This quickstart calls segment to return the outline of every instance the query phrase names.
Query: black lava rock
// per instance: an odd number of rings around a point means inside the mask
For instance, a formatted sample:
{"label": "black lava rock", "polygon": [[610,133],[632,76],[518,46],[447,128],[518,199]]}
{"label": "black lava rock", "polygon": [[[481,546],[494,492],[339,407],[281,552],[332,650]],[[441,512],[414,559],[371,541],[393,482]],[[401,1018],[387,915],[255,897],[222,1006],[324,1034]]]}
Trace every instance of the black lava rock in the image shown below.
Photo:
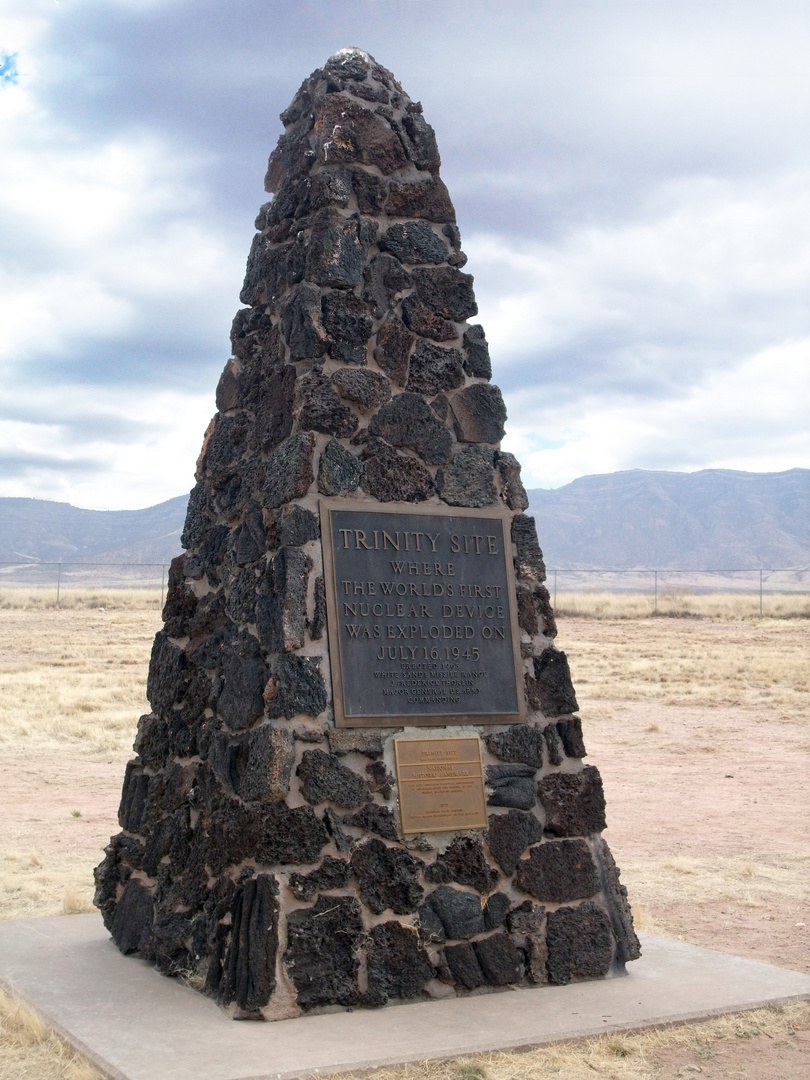
{"label": "black lava rock", "polygon": [[542,825],[535,815],[517,810],[511,810],[504,814],[490,815],[488,819],[487,844],[494,859],[507,875],[514,873],[521,855],[529,845],[539,842],[542,838]]}
{"label": "black lava rock", "polygon": [[564,907],[550,913],[547,918],[548,970],[552,983],[566,985],[574,979],[602,978],[609,972],[613,954],[613,943],[608,916],[598,905],[590,901],[575,908]]}
{"label": "black lava rock", "polygon": [[600,775],[595,766],[585,766],[579,773],[552,773],[543,778],[538,787],[538,794],[546,812],[546,831],[558,836],[587,836],[606,829],[604,792]]}
{"label": "black lava rock", "polygon": [[294,910],[288,915],[287,946],[284,955],[284,962],[290,978],[297,991],[297,1003],[305,1009],[332,1004],[351,1006],[357,1004],[361,997],[358,982],[359,960],[358,951],[363,932],[360,904],[352,897],[320,896],[313,907]]}
{"label": "black lava rock", "polygon": [[423,898],[423,890],[418,880],[418,872],[422,864],[402,848],[388,847],[380,840],[372,838],[359,845],[354,851],[351,857],[352,868],[358,880],[361,897],[374,914],[380,914],[389,908],[396,914],[410,914],[416,910]]}
{"label": "black lava rock", "polygon": [[412,928],[395,921],[390,921],[374,927],[370,932],[366,949],[368,977],[368,988],[365,1003],[371,1005],[384,1005],[390,998],[409,999],[420,994],[426,982],[434,976],[434,971],[427,954],[418,937]]}
{"label": "black lava rock", "polygon": [[484,735],[484,740],[490,753],[507,762],[519,762],[538,770],[543,764],[543,745],[542,732],[538,725],[528,724],[518,724],[509,728],[504,732],[496,732]]}
{"label": "black lava rock", "polygon": [[582,839],[565,839],[545,843],[532,847],[528,858],[518,862],[515,880],[519,888],[540,900],[553,903],[564,903],[593,896],[599,889],[596,870],[588,845]]}

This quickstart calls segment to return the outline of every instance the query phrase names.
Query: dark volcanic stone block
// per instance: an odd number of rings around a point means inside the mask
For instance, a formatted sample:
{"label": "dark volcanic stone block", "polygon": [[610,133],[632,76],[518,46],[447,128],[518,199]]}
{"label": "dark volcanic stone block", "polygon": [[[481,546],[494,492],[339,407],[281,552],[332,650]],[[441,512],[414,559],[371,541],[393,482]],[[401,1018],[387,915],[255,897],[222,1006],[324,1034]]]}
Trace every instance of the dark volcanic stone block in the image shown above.
{"label": "dark volcanic stone block", "polygon": [[291,365],[285,366],[269,374],[258,386],[249,405],[255,415],[254,429],[249,433],[249,443],[254,450],[269,451],[287,439],[292,431],[294,398],[296,378],[295,368]]}
{"label": "dark volcanic stone block", "polygon": [[366,767],[365,771],[368,778],[370,787],[372,791],[380,793],[383,799],[390,799],[392,795],[394,786],[394,777],[386,768],[385,763],[381,761],[374,761]]}
{"label": "dark volcanic stone block", "polygon": [[239,780],[236,793],[247,802],[266,801],[277,801],[287,796],[295,757],[294,740],[290,730],[270,724],[263,724],[250,733],[247,743],[247,758],[244,770]]}
{"label": "dark volcanic stone block", "polygon": [[536,525],[534,517],[524,514],[516,514],[512,520],[511,536],[517,550],[515,567],[518,577],[527,580],[533,580],[544,581],[546,574],[542,555],[537,536]]}
{"label": "dark volcanic stone block", "polygon": [[265,296],[268,303],[303,278],[305,266],[305,250],[302,244],[294,242],[277,247],[271,244],[265,236],[258,234],[254,237],[248,257],[244,282],[240,295],[240,302],[253,306],[259,304]]}
{"label": "dark volcanic stone block", "polygon": [[293,360],[321,357],[327,348],[327,334],[321,320],[321,291],[318,286],[308,282],[302,282],[289,292],[280,303],[281,326]]}
{"label": "dark volcanic stone block", "polygon": [[403,118],[404,140],[409,157],[416,165],[418,169],[437,174],[440,166],[440,158],[433,127],[423,119],[421,102],[411,102],[406,105],[407,115]]}
{"label": "dark volcanic stone block", "polygon": [[493,503],[497,497],[493,481],[493,452],[486,447],[475,446],[462,449],[456,454],[451,463],[437,474],[437,488],[443,501],[453,506],[480,507]]}
{"label": "dark volcanic stone block", "polygon": [[376,215],[380,213],[387,194],[387,185],[383,179],[361,169],[351,169],[352,185],[359,209],[362,214]]}
{"label": "dark volcanic stone block", "polygon": [[346,437],[354,433],[358,425],[358,420],[349,407],[342,402],[331,381],[317,370],[300,377],[296,393],[299,424],[303,430],[311,430],[340,437]]}
{"label": "dark volcanic stone block", "polygon": [[184,570],[186,555],[180,555],[171,562],[168,574],[166,600],[162,614],[166,634],[170,637],[184,637],[187,633],[189,619],[193,616],[197,606],[197,597],[186,581]]}
{"label": "dark volcanic stone block", "polygon": [[343,822],[347,825],[361,828],[365,833],[373,832],[385,839],[398,841],[399,837],[397,831],[395,818],[390,808],[374,803],[367,803],[351,816],[344,816]]}
{"label": "dark volcanic stone block", "polygon": [[329,336],[329,353],[334,358],[349,363],[366,365],[366,346],[371,335],[372,323],[366,303],[354,294],[342,290],[328,292],[323,297],[322,306],[324,327]]}
{"label": "dark volcanic stone block", "polygon": [[447,246],[444,240],[433,231],[426,221],[410,221],[405,223],[397,223],[389,227],[380,238],[379,243],[381,250],[388,251],[403,263],[416,264],[428,263],[437,264],[446,261],[448,254]]}
{"label": "dark volcanic stone block", "polygon": [[167,763],[172,754],[170,730],[168,721],[153,714],[141,715],[138,721],[137,732],[133,748],[135,752],[142,760],[142,764],[155,771],[162,769]]}
{"label": "dark volcanic stone block", "polygon": [[566,754],[569,757],[582,759],[587,753],[583,738],[581,719],[577,715],[567,719],[558,721],[556,725]]}
{"label": "dark volcanic stone block", "polygon": [[586,841],[579,839],[565,839],[543,843],[532,848],[528,858],[519,861],[515,880],[518,887],[542,901],[554,903],[564,903],[593,896],[599,888],[595,866]]}
{"label": "dark volcanic stone block", "polygon": [[324,629],[326,624],[326,603],[324,577],[318,576],[315,580],[313,588],[314,598],[314,607],[312,620],[308,623],[310,637],[313,641],[322,639]]}
{"label": "dark volcanic stone block", "polygon": [[327,97],[316,114],[314,131],[317,142],[319,160],[338,163],[354,163],[377,166],[383,174],[389,174],[404,167],[408,162],[401,142],[386,118],[340,94]]}
{"label": "dark volcanic stone block", "polygon": [[465,353],[465,358],[463,362],[464,369],[467,375],[476,378],[490,379],[492,374],[491,363],[488,346],[482,325],[475,324],[468,327],[463,336],[463,342]]}
{"label": "dark volcanic stone block", "polygon": [[434,396],[442,391],[454,389],[462,385],[464,376],[461,360],[463,355],[456,349],[450,349],[435,345],[423,340],[419,340],[411,356],[410,361],[407,389],[416,393]]}
{"label": "dark volcanic stone block", "polygon": [[333,754],[342,755],[356,751],[373,758],[378,758],[383,754],[381,733],[377,730],[371,729],[338,729],[334,728],[328,730],[328,736],[330,749]]}
{"label": "dark volcanic stone block", "polygon": [[506,894],[498,892],[490,895],[484,907],[484,922],[486,931],[495,929],[502,924],[511,905],[511,900]]}
{"label": "dark volcanic stone block", "polygon": [[[370,434],[385,439],[390,445],[412,449],[428,464],[441,464],[449,460],[452,443],[452,434],[436,417],[421,395],[405,392],[397,395],[380,409],[372,418],[368,429]],[[490,487],[492,487],[490,463]]]}
{"label": "dark volcanic stone block", "polygon": [[501,932],[479,940],[473,943],[477,960],[487,983],[493,986],[503,986],[519,982],[522,976],[522,957],[508,933]]}
{"label": "dark volcanic stone block", "polygon": [[520,857],[529,845],[538,842],[542,839],[542,825],[535,815],[511,809],[508,813],[488,816],[487,843],[492,856],[505,873],[509,875],[514,873]]}
{"label": "dark volcanic stone block", "polygon": [[314,804],[330,800],[340,806],[350,808],[360,806],[369,796],[369,788],[365,780],[351,769],[343,765],[333,756],[322,750],[315,749],[304,752],[297,773],[301,781],[301,791],[309,803]]}
{"label": "dark volcanic stone block", "polygon": [[607,975],[612,961],[613,945],[609,920],[605,912],[591,900],[576,908],[566,907],[549,913],[547,920],[548,969],[551,981],[556,984],[565,985],[573,979],[601,978]]}
{"label": "dark volcanic stone block", "polygon": [[268,671],[262,655],[259,643],[252,635],[242,632],[232,641],[231,646],[223,655],[221,670],[222,689],[217,702],[217,714],[234,730],[246,729],[264,710],[263,692],[267,681]]}
{"label": "dark volcanic stone block", "polygon": [[410,914],[416,910],[423,898],[423,890],[418,881],[418,872],[422,864],[401,847],[388,847],[380,840],[372,838],[359,845],[354,851],[351,857],[352,868],[358,880],[361,897],[374,914],[380,914],[389,908],[396,914]]}
{"label": "dark volcanic stone block", "polygon": [[353,842],[352,838],[345,833],[342,827],[342,820],[331,807],[327,807],[324,811],[323,816],[323,823],[328,833],[331,837],[336,847],[339,852],[345,852],[349,850]]}
{"label": "dark volcanic stone block", "polygon": [[430,497],[434,490],[433,480],[427,468],[414,458],[401,455],[380,438],[372,438],[367,445],[367,452],[369,456],[366,461],[362,485],[367,493],[381,502],[401,501],[410,502],[420,502]]}
{"label": "dark volcanic stone block", "polygon": [[318,472],[318,489],[323,494],[332,495],[356,490],[360,483],[363,475],[364,464],[333,437],[321,453]]}
{"label": "dark volcanic stone block", "polygon": [[121,799],[118,812],[118,820],[121,827],[129,832],[140,832],[143,824],[149,781],[148,775],[144,772],[142,764],[136,761],[129,761],[126,766]]}
{"label": "dark volcanic stone block", "polygon": [[110,928],[110,932],[119,950],[126,955],[147,948],[153,919],[153,904],[151,890],[139,881],[133,879],[128,881],[116,905]]}
{"label": "dark volcanic stone block", "polygon": [[426,868],[425,877],[428,882],[439,884],[445,884],[451,881],[471,886],[484,894],[489,893],[497,883],[498,875],[487,862],[480,837],[476,835],[459,835],[454,838],[443,853],[439,854],[434,862]]}
{"label": "dark volcanic stone block", "polygon": [[518,762],[531,766],[535,769],[541,768],[543,763],[543,743],[541,730],[537,724],[520,724],[512,726],[503,732],[494,732],[483,736],[487,749],[494,755],[507,762]]}
{"label": "dark volcanic stone block", "polygon": [[393,217],[418,218],[442,224],[455,222],[455,212],[445,184],[436,176],[420,182],[401,182],[395,179],[391,182],[389,195],[385,208],[388,214]]}
{"label": "dark volcanic stone block", "polygon": [[306,1009],[328,1004],[355,1005],[361,1000],[358,979],[359,963],[358,950],[363,931],[360,904],[352,897],[320,896],[313,907],[293,910],[288,917],[288,944],[284,956],[286,969],[296,989],[298,1005]]}
{"label": "dark volcanic stone block", "polygon": [[154,820],[172,813],[186,801],[192,785],[196,769],[195,765],[183,765],[172,761],[165,769],[149,778],[145,811],[147,819]]}
{"label": "dark volcanic stone block", "polygon": [[271,509],[305,495],[313,479],[312,460],[315,438],[311,432],[297,432],[289,437],[270,453],[266,467],[264,493],[265,505]]}
{"label": "dark volcanic stone block", "polygon": [[232,926],[230,939],[224,961],[222,982],[220,988],[220,1002],[227,1005],[234,1002],[242,1009],[252,1012],[267,1004],[276,985],[275,964],[278,945],[278,883],[271,874],[259,874],[237,887],[232,909]]}
{"label": "dark volcanic stone block", "polygon": [[313,564],[309,557],[297,547],[283,547],[267,565],[266,573],[257,591],[256,608],[256,623],[260,641],[270,651],[289,653],[303,645],[306,620],[306,598],[309,573]]}
{"label": "dark volcanic stone block", "polygon": [[156,634],[152,649],[147,682],[147,696],[155,713],[160,715],[171,709],[176,697],[179,697],[184,671],[184,651],[172,642],[162,629]]}
{"label": "dark volcanic stone block", "polygon": [[456,435],[461,442],[498,444],[503,439],[506,410],[500,390],[495,385],[484,383],[476,383],[464,388],[455,395],[451,403]]}
{"label": "dark volcanic stone block", "polygon": [[402,317],[407,327],[416,334],[440,342],[450,341],[458,337],[458,331],[455,323],[432,311],[415,293],[405,297],[402,303]]}
{"label": "dark volcanic stone block", "polygon": [[536,609],[530,588],[518,585],[516,590],[518,619],[518,623],[521,629],[530,636],[536,636],[540,631]]}
{"label": "dark volcanic stone block", "polygon": [[428,895],[423,906],[430,907],[439,919],[447,939],[468,939],[485,930],[484,916],[480,898],[470,893],[447,886],[440,886]]}
{"label": "dark volcanic stone block", "polygon": [[351,865],[345,860],[326,856],[318,869],[306,875],[295,873],[291,874],[289,880],[289,887],[297,899],[307,902],[317,893],[344,887],[348,884],[352,876]]}
{"label": "dark volcanic stone block", "polygon": [[641,954],[640,944],[634,930],[632,914],[627,899],[627,890],[620,882],[618,868],[607,844],[601,837],[596,843],[596,859],[602,883],[602,890],[606,901],[617,946],[617,959],[621,965],[630,960],[637,959]]}
{"label": "dark volcanic stone block", "polygon": [[523,810],[531,810],[535,803],[535,786],[533,778],[514,776],[488,781],[493,790],[487,799],[488,805],[510,807]]}
{"label": "dark volcanic stone block", "polygon": [[320,537],[320,528],[317,515],[297,504],[291,504],[283,507],[273,513],[272,522],[268,524],[267,533],[267,544],[270,548],[297,547]]}
{"label": "dark volcanic stone block", "polygon": [[526,972],[527,979],[534,985],[546,985],[549,980],[547,967],[548,955],[548,947],[545,939],[527,935],[524,951]]}
{"label": "dark volcanic stone block", "polygon": [[467,941],[456,945],[448,945],[444,950],[444,955],[447,966],[454,980],[467,990],[472,990],[484,984],[486,980],[478,962],[474,946]]}
{"label": "dark volcanic stone block", "polygon": [[535,904],[527,900],[510,912],[507,918],[507,926],[511,933],[531,935],[541,935],[544,929],[546,914],[546,908],[542,905]]}
{"label": "dark volcanic stone block", "polygon": [[341,368],[331,376],[332,383],[343,397],[356,403],[361,410],[365,412],[382,404],[391,398],[390,381],[382,374],[369,370]]}
{"label": "dark volcanic stone block", "polygon": [[325,827],[309,806],[289,808],[284,802],[266,804],[262,810],[259,837],[255,845],[255,855],[259,861],[269,864],[309,864],[318,861],[322,849],[330,839]]}
{"label": "dark volcanic stone block", "polygon": [[509,508],[513,510],[525,510],[529,504],[528,496],[520,479],[521,467],[516,457],[510,453],[498,451],[495,460],[501,479],[503,498]]}
{"label": "dark volcanic stone block", "polygon": [[550,645],[533,661],[535,677],[537,683],[541,708],[544,715],[550,718],[577,711],[578,707],[566,654]]}
{"label": "dark volcanic stone block", "polygon": [[[437,913],[428,901],[424,901],[418,908],[415,925],[423,941],[428,942],[443,942],[447,939],[443,924]],[[118,879],[116,874],[114,879],[113,892]]]}
{"label": "dark volcanic stone block", "polygon": [[434,269],[414,269],[412,275],[417,295],[427,308],[443,318],[460,322],[476,314],[478,310],[474,297],[472,285],[473,281],[472,275],[466,274],[453,267],[445,266]]}
{"label": "dark volcanic stone block", "polygon": [[564,747],[559,732],[557,724],[549,723],[543,730],[543,736],[545,740],[548,751],[549,763],[554,766],[559,766],[563,762],[565,755]]}
{"label": "dark volcanic stone block", "polygon": [[426,982],[434,976],[434,971],[426,952],[412,928],[393,921],[374,926],[368,937],[367,953],[368,987],[365,1004],[382,1006],[391,998],[409,999],[420,994]]}
{"label": "dark volcanic stone block", "polygon": [[361,283],[368,245],[358,222],[352,219],[344,219],[333,212],[323,211],[324,218],[317,223],[313,230],[306,257],[306,278],[319,285],[341,288],[351,288]]}
{"label": "dark volcanic stone block", "polygon": [[410,350],[417,337],[399,319],[392,316],[383,323],[377,332],[374,358],[379,367],[384,371],[400,386],[405,386],[408,375]]}
{"label": "dark volcanic stone block", "polygon": [[604,792],[600,775],[595,766],[586,766],[578,773],[552,773],[543,778],[538,786],[538,793],[546,812],[546,831],[558,836],[584,836],[599,832],[606,829]]}
{"label": "dark volcanic stone block", "polygon": [[364,269],[364,279],[363,298],[371,305],[374,316],[380,318],[386,315],[403,292],[412,287],[413,283],[411,276],[395,258],[385,253],[374,257]]}
{"label": "dark volcanic stone block", "polygon": [[272,718],[285,717],[289,720],[301,713],[316,716],[323,712],[327,703],[326,691],[320,671],[320,658],[301,656],[290,653],[281,656],[278,661],[278,669],[265,690],[265,697],[267,701],[268,715]]}

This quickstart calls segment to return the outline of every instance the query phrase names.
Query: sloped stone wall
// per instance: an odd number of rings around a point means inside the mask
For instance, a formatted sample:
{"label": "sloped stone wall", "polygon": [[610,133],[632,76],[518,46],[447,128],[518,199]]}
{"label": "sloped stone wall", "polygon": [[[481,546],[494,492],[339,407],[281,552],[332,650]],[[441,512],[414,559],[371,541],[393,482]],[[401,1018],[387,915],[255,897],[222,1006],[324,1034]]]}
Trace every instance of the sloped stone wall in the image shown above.
{"label": "sloped stone wall", "polygon": [[[217,388],[217,413],[206,432],[182,541],[186,552],[172,563],[163,629],[156,636],[147,683],[151,713],[142,717],[123,785],[118,832],[96,872],[96,902],[119,949],[151,960],[162,973],[183,975],[237,1015],[275,1019],[308,1010],[473,993],[495,988],[604,977],[640,954],[624,890],[604,840],[605,804],[598,769],[581,762],[586,752],[567,660],[557,647],[541,552],[514,456],[499,450],[506,414],[481,325],[467,323],[478,312],[433,131],[390,73],[359,50],[342,50],[305,81],[282,118],[286,130],[268,163],[267,188],[276,195],[259,212],[228,361]],[[474,728],[483,740],[489,812],[487,831],[401,838],[389,730],[335,729],[332,711],[318,499],[323,496],[387,503],[504,508],[510,515],[528,724]]]}

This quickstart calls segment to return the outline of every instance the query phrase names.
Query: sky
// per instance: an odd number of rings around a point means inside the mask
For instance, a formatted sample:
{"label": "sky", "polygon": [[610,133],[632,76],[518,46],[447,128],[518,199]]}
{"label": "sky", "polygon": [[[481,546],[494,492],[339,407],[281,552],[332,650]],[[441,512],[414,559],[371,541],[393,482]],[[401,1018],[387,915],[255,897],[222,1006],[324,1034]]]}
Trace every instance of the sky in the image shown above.
{"label": "sky", "polygon": [[810,4],[784,0],[227,0],[2,0],[0,39],[0,495],[48,498],[96,509],[137,509],[188,492],[223,364],[263,188],[267,158],[283,129],[278,118],[305,77],[342,46],[360,46],[393,72],[436,132],[484,327],[509,414],[505,447],[520,457],[526,487],[557,487],[583,475],[626,469],[778,471],[810,465]]}

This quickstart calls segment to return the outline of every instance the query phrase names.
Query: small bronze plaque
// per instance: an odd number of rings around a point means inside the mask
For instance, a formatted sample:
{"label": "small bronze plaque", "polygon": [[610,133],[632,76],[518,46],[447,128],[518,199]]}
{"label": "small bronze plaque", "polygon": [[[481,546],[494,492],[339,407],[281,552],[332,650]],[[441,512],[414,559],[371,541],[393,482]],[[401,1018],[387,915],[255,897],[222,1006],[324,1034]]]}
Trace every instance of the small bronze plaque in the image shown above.
{"label": "small bronze plaque", "polygon": [[401,826],[404,834],[487,828],[487,818],[480,741],[476,736],[446,738],[416,739],[395,739],[394,744]]}
{"label": "small bronze plaque", "polygon": [[515,723],[524,719],[525,708],[508,515],[496,510],[426,507],[415,509],[323,500],[321,509],[328,633],[336,727]]}

